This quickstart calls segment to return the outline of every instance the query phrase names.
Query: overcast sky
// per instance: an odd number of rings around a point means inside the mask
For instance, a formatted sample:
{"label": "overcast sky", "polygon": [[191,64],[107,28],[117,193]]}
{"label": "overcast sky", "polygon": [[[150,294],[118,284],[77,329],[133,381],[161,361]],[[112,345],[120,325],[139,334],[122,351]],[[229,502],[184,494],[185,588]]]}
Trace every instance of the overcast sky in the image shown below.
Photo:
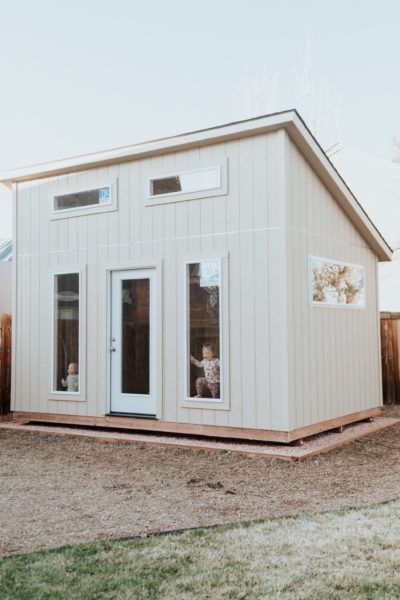
{"label": "overcast sky", "polygon": [[[136,0],[38,0],[32,1],[0,0],[0,170],[128,144],[218,124],[276,110],[299,107],[308,121],[313,120],[326,146],[337,140],[385,158],[393,157],[392,138],[400,135],[400,3],[396,0],[334,0],[263,0],[166,1]],[[10,215],[0,209],[0,238],[11,234]],[[3,207],[7,205],[8,193],[1,189],[0,198]]]}

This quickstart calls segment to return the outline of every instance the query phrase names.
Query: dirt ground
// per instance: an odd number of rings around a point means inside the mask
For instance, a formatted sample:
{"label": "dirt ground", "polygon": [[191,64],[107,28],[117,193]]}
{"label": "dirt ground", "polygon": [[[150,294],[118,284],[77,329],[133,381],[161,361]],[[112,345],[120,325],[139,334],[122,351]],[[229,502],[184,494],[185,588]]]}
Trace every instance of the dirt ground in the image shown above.
{"label": "dirt ground", "polygon": [[[250,457],[234,453],[165,448],[129,443],[108,443],[88,439],[0,429],[0,555],[29,551],[92,540],[146,534],[159,531],[217,524],[307,512],[315,512],[370,504],[400,497],[400,424],[326,454],[299,462],[288,462],[272,458]],[[383,415],[400,417],[400,407],[386,407]]]}

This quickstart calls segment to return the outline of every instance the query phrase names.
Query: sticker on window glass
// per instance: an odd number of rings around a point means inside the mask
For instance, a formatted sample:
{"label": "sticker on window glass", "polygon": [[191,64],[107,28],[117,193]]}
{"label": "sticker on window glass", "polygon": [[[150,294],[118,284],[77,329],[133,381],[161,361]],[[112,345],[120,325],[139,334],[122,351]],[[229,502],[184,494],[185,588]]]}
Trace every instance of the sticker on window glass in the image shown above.
{"label": "sticker on window glass", "polygon": [[110,187],[107,187],[99,189],[99,204],[106,204],[110,202]]}
{"label": "sticker on window glass", "polygon": [[206,262],[201,262],[199,265],[200,287],[207,287],[218,286],[220,283],[220,267],[218,261],[210,261]]}
{"label": "sticker on window glass", "polygon": [[337,305],[359,307],[364,307],[366,302],[365,277],[365,272],[363,266],[359,265],[342,263],[320,258],[310,257],[310,270],[312,290],[312,302],[331,305]]}

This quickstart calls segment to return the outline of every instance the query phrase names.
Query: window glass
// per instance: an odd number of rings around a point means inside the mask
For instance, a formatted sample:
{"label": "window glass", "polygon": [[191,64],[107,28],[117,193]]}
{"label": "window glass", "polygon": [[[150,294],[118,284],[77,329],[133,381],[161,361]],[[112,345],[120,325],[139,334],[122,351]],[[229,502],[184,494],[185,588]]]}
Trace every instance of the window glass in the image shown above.
{"label": "window glass", "polygon": [[122,281],[122,393],[131,394],[150,394],[150,279],[128,279]]}
{"label": "window glass", "polygon": [[79,273],[70,273],[68,274],[59,274],[55,275],[54,298],[54,389],[57,391],[72,392],[79,392]]}
{"label": "window glass", "polygon": [[110,185],[105,187],[78,192],[54,196],[54,211],[76,209],[92,206],[106,205],[111,203],[111,189]]}
{"label": "window glass", "polygon": [[172,176],[156,178],[150,181],[150,192],[151,196],[178,193],[189,193],[212,189],[221,187],[221,179],[220,166],[178,174]]}
{"label": "window glass", "polygon": [[159,195],[177,192],[181,192],[182,190],[181,184],[179,176],[173,176],[171,177],[162,178],[156,179],[151,181],[151,195]]}
{"label": "window glass", "polygon": [[343,263],[326,259],[314,257],[310,257],[310,263],[311,267],[310,271],[311,279],[312,302],[320,304],[335,305],[355,307],[365,307],[366,303],[365,274],[364,266],[359,265]]}
{"label": "window glass", "polygon": [[188,327],[189,357],[188,398],[209,398],[217,400],[221,400],[220,377],[221,373],[220,352],[220,284],[221,274],[220,261],[206,261],[198,263],[194,263],[187,266],[188,284]]}

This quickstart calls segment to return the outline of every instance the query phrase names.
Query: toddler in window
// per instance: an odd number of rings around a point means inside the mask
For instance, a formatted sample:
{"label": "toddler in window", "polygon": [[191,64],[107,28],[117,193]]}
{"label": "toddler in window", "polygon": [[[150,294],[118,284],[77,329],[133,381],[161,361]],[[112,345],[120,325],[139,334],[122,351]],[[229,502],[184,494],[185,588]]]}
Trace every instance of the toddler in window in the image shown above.
{"label": "toddler in window", "polygon": [[190,357],[191,363],[196,366],[204,369],[204,377],[197,378],[196,385],[197,398],[203,397],[207,397],[211,394],[212,399],[220,399],[220,359],[214,356],[214,349],[212,345],[208,343],[203,345],[202,351],[203,355],[203,360],[199,361],[193,356]]}
{"label": "toddler in window", "polygon": [[68,374],[66,378],[62,378],[61,381],[62,386],[67,389],[68,392],[79,392],[79,382],[78,367],[77,363],[70,363],[68,366]]}

